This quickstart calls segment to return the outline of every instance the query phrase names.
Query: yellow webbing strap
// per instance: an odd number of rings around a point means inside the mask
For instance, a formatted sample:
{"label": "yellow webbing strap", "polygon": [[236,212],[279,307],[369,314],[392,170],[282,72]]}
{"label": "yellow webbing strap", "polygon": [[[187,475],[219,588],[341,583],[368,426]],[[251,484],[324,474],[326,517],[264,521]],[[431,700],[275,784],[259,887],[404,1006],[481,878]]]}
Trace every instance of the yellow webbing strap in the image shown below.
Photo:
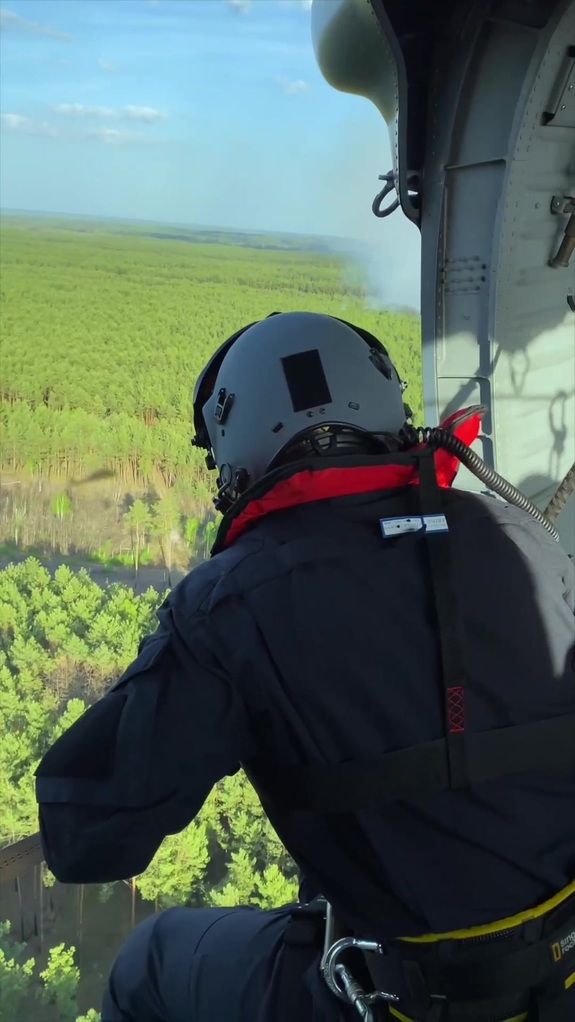
{"label": "yellow webbing strap", "polygon": [[[393,1016],[401,1022],[416,1022],[416,1020],[411,1019],[403,1014],[393,1007],[389,1006],[389,1010],[392,1016]],[[526,1022],[528,1017],[527,1014],[522,1014],[505,1020],[501,1020],[501,1022]]]}
{"label": "yellow webbing strap", "polygon": [[[490,934],[495,934],[504,930],[511,929],[531,920],[542,916],[553,910],[575,892],[575,880],[543,904],[513,916],[484,925],[440,934],[429,934],[418,937],[398,938],[406,942],[417,943],[433,943],[443,940],[462,940]],[[400,1022],[416,1022],[393,1007],[388,1005],[390,1014]],[[525,1013],[500,1022],[526,1022],[528,1015]],[[565,990],[575,986],[575,972],[565,980]]]}
{"label": "yellow webbing strap", "polygon": [[444,940],[462,940],[490,934],[496,934],[501,931],[517,927],[533,919],[538,918],[554,909],[569,897],[575,893],[575,880],[573,882],[542,904],[534,908],[526,910],[514,916],[499,920],[492,923],[470,928],[439,934],[428,934],[417,937],[407,937],[398,939],[412,943],[433,943]]}

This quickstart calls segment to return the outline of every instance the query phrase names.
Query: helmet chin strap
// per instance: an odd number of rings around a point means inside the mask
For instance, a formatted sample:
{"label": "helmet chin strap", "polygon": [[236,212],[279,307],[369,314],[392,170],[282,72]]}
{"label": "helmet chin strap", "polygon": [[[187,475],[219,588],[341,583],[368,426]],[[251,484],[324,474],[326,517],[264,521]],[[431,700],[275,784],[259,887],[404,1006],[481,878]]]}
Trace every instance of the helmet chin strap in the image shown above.
{"label": "helmet chin strap", "polygon": [[246,468],[240,467],[233,469],[227,464],[223,464],[220,469],[220,473],[217,480],[218,491],[216,496],[213,501],[216,510],[224,514],[229,510],[238,499],[246,490],[250,483],[250,478]]}
{"label": "helmet chin strap", "polygon": [[[351,454],[376,455],[399,452],[406,449],[408,434],[403,432],[398,436],[387,434],[372,435],[352,428],[323,426],[314,428],[283,449],[267,468],[265,475],[286,464],[302,461],[308,458],[317,458]],[[218,492],[213,502],[217,511],[225,514],[246,491],[252,482],[246,469],[241,467],[235,468],[227,464],[222,464],[217,481]]]}

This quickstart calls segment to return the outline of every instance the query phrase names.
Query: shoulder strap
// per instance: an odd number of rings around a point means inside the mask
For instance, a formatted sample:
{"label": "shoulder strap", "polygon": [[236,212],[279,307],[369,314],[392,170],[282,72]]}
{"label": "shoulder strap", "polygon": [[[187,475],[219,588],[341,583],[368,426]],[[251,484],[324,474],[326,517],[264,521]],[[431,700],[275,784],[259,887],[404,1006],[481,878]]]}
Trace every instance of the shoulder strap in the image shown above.
{"label": "shoulder strap", "polygon": [[422,516],[440,516],[446,521],[444,530],[432,531],[424,525],[426,546],[434,595],[434,604],[441,658],[442,701],[444,706],[445,720],[446,749],[448,765],[448,788],[465,788],[470,782],[468,758],[466,744],[466,684],[460,627],[460,617],[452,582],[451,544],[449,525],[436,475],[433,450],[427,448],[420,457],[420,500]]}
{"label": "shoulder strap", "polygon": [[[458,606],[452,583],[451,544],[441,489],[436,478],[433,451],[428,448],[420,452],[420,505],[433,590],[442,668],[441,693],[445,711],[445,737],[424,744],[391,752],[375,760],[347,762],[328,766],[296,766],[255,759],[243,767],[263,799],[272,803],[281,811],[309,811],[321,814],[342,814],[383,807],[387,803],[403,799],[417,801],[449,789],[461,789],[467,786],[531,771],[575,769],[575,714],[471,734],[466,729],[466,682]],[[430,516],[436,519],[434,529],[427,528]],[[315,550],[310,544],[309,555]]]}

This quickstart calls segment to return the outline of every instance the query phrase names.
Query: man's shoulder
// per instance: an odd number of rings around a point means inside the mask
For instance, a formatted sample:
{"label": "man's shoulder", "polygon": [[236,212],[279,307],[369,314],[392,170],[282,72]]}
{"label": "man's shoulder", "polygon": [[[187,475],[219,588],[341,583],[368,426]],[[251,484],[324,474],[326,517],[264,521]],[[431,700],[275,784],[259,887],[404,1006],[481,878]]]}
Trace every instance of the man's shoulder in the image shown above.
{"label": "man's shoulder", "polygon": [[531,530],[544,541],[554,543],[553,539],[540,522],[528,511],[489,493],[468,491],[453,488],[449,492],[449,500],[452,505],[452,513],[462,518],[487,518],[496,522],[503,528],[518,528]]}
{"label": "man's shoulder", "polygon": [[493,527],[507,538],[520,553],[523,559],[531,565],[532,570],[542,577],[558,577],[570,592],[575,591],[575,565],[564,549],[536,518],[528,511],[501,499],[484,494],[471,493],[453,489],[450,496],[452,502],[452,519],[454,523],[459,521],[464,530],[470,526],[469,533],[472,538],[474,534],[473,526],[483,520],[491,524],[491,535],[493,535]]}
{"label": "man's shoulder", "polygon": [[179,612],[189,616],[211,610],[215,604],[225,597],[240,591],[245,571],[241,570],[246,564],[261,553],[264,545],[263,536],[253,533],[193,568],[178,584],[170,594],[169,601],[172,607],[177,607]]}

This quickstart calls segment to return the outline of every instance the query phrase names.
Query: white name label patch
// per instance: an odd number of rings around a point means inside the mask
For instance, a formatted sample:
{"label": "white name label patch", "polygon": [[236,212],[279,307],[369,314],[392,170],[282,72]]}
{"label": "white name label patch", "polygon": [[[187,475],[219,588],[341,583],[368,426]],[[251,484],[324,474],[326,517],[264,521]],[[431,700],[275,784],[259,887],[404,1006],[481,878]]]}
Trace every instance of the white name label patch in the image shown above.
{"label": "white name label patch", "polygon": [[447,520],[445,515],[428,515],[426,516],[416,516],[385,519],[380,519],[380,527],[384,538],[391,538],[408,533],[417,532],[444,533],[449,531]]}

